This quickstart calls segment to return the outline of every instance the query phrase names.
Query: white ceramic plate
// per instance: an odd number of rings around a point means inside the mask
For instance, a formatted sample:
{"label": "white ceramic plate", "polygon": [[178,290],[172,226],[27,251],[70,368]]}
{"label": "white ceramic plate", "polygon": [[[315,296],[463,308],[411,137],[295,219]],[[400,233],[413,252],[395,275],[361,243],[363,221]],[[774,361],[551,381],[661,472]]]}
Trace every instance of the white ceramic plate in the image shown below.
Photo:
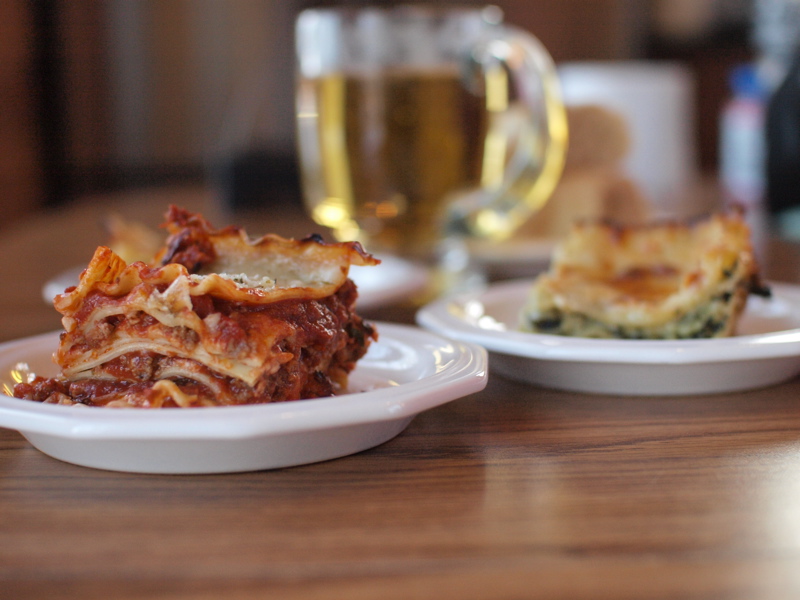
{"label": "white ceramic plate", "polygon": [[451,338],[481,344],[493,353],[490,360],[493,371],[520,380],[551,388],[593,393],[624,395],[679,395],[716,393],[757,388],[784,381],[800,373],[800,287],[783,284],[771,284],[773,298],[751,297],[740,323],[738,335],[730,338],[695,340],[601,340],[517,332],[518,316],[533,280],[518,280],[492,286],[482,292],[438,301],[421,309],[416,317],[420,325]]}
{"label": "white ceramic plate", "polygon": [[[380,256],[381,264],[374,267],[351,267],[350,276],[356,284],[359,292],[358,307],[363,310],[373,308],[401,300],[421,290],[427,284],[428,274],[423,266],[392,256]],[[63,272],[45,283],[42,290],[42,295],[45,302],[51,304],[55,296],[63,292],[66,288],[77,284],[80,274],[84,267],[74,267]]]}
{"label": "white ceramic plate", "polygon": [[381,264],[374,267],[361,267],[355,266],[350,269],[350,277],[356,284],[358,288],[358,309],[364,309],[373,308],[401,300],[419,292],[427,283],[429,275],[427,271],[423,266],[392,256],[379,256]]}
{"label": "white ceramic plate", "polygon": [[238,407],[146,410],[47,405],[8,396],[8,386],[13,386],[11,372],[18,362],[26,362],[37,374],[52,375],[56,370],[50,358],[58,342],[56,332],[0,345],[0,373],[6,394],[0,395],[0,426],[20,431],[37,449],[60,460],[94,468],[145,473],[215,473],[259,470],[305,464],[345,456],[379,445],[399,434],[418,413],[483,389],[487,381],[486,351],[468,343],[452,342],[418,328],[378,323],[379,337],[351,375],[348,393],[330,398]]}
{"label": "white ceramic plate", "polygon": [[486,271],[503,278],[522,277],[531,277],[545,270],[549,267],[553,251],[556,245],[555,240],[540,238],[521,239],[514,238],[510,240],[501,242],[495,242],[483,240],[470,240],[470,250],[476,262],[484,267]]}

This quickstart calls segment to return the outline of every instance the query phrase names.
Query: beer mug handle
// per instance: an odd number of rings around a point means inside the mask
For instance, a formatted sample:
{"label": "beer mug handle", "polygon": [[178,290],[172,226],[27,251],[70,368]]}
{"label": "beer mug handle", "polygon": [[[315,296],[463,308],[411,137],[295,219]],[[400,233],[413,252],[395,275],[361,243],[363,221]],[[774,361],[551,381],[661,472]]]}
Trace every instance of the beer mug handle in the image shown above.
{"label": "beer mug handle", "polygon": [[508,237],[547,202],[560,178],[563,168],[568,140],[567,120],[556,69],[548,52],[534,36],[517,28],[504,26],[498,35],[482,42],[472,49],[469,60],[473,78],[482,78],[489,116],[479,188],[454,195],[448,205],[447,233],[500,240]]}

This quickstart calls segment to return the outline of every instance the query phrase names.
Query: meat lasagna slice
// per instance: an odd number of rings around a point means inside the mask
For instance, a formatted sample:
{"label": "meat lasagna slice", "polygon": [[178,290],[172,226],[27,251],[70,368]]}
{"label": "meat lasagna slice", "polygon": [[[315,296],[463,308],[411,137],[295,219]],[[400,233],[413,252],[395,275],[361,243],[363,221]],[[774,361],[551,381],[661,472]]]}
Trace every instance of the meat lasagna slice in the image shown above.
{"label": "meat lasagna slice", "polygon": [[379,263],[356,243],[327,244],[315,236],[298,241],[270,235],[251,241],[241,228],[231,227],[216,231],[200,216],[172,206],[167,215],[168,240],[151,265],[140,261],[127,264],[107,247],[99,247],[76,287],[70,288],[54,300],[65,327],[55,357],[62,376],[20,384],[14,390],[17,397],[52,403],[132,407],[186,407],[252,404],[329,396],[346,387],[348,375],[377,333],[354,312],[358,292],[347,274],[351,265],[374,265]]}
{"label": "meat lasagna slice", "polygon": [[661,223],[642,226],[619,227],[605,223],[577,223],[554,254],[550,270],[536,279],[521,315],[521,328],[526,331],[593,338],[659,339],[707,338],[733,335],[737,321],[751,292],[768,293],[759,283],[756,263],[751,246],[749,229],[738,210],[690,223]]}

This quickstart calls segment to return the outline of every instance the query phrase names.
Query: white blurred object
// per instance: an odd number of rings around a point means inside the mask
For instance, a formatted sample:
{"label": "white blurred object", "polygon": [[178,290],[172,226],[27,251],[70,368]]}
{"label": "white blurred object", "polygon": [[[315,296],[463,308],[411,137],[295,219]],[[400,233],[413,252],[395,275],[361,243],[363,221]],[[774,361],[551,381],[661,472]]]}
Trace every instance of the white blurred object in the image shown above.
{"label": "white blurred object", "polygon": [[767,217],[765,207],[765,160],[766,156],[765,137],[765,100],[767,92],[754,65],[746,64],[737,67],[731,72],[729,80],[731,94],[720,115],[719,159],[720,163],[719,176],[725,204],[745,207],[747,220],[752,232],[755,251],[760,261],[764,259],[767,243]]}
{"label": "white blurred object", "polygon": [[624,168],[631,178],[639,184],[653,204],[654,210],[659,216],[681,216],[691,208],[686,205],[688,191],[697,179],[697,153],[694,129],[694,80],[688,69],[675,63],[636,61],[563,63],[559,68],[564,100],[567,105],[594,104],[608,107],[624,116],[629,126],[632,140],[631,150],[625,161]]}
{"label": "white blurred object", "polygon": [[755,0],[753,12],[753,41],[758,50],[759,60],[759,76],[767,87],[767,92],[771,92],[780,85],[790,65],[792,57],[800,39],[800,0]]}

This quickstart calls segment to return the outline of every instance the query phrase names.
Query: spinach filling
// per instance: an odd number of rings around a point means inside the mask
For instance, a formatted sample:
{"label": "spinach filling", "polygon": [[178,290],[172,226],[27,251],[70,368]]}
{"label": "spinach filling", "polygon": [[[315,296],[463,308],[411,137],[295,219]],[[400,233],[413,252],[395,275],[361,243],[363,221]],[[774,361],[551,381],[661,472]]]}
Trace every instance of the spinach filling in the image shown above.
{"label": "spinach filling", "polygon": [[711,338],[719,335],[725,331],[732,315],[731,305],[735,296],[733,291],[726,290],[715,295],[694,310],[684,314],[658,328],[630,326],[605,323],[587,315],[579,313],[564,313],[558,310],[551,310],[529,321],[530,330],[536,333],[596,338],[639,339],[690,339]]}

